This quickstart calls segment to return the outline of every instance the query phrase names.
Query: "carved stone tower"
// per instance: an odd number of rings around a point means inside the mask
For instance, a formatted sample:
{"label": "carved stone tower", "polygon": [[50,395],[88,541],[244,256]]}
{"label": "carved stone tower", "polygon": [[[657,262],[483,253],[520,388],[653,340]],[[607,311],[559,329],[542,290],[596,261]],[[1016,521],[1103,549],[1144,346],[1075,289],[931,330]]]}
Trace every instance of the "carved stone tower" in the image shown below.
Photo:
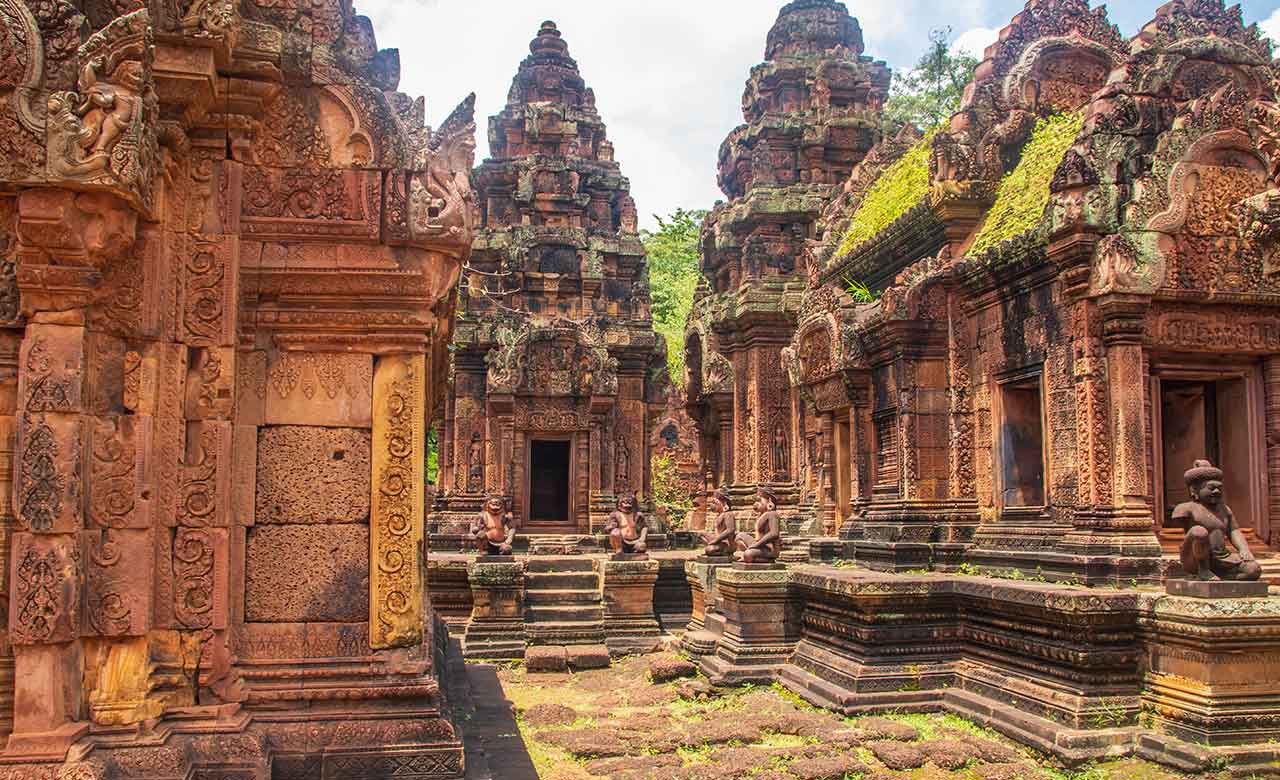
{"label": "carved stone tower", "polygon": [[823,206],[879,137],[879,112],[891,81],[887,65],[863,55],[861,29],[842,3],[825,0],[796,0],[783,8],[768,35],[764,62],[753,68],[743,96],[744,123],[730,133],[719,151],[719,184],[730,201],[718,205],[705,220],[702,236],[702,269],[710,285],[699,289],[686,331],[689,411],[699,424],[704,470],[742,495],[759,484],[774,483],[787,506],[796,506],[802,470],[818,467],[816,449],[798,441],[800,406],[793,402],[778,354],[794,330],[803,279],[802,252]]}
{"label": "carved stone tower", "polygon": [[594,102],[554,22],[543,23],[513,81],[504,111],[489,120],[490,157],[474,173],[482,219],[471,261],[464,271],[454,344],[453,383],[446,402],[435,530],[445,532],[469,519],[487,493],[507,496],[522,532],[587,533],[603,519],[618,493],[647,494],[649,488],[647,418],[655,366],[664,353],[652,328],[646,259],[637,231],[636,209]]}

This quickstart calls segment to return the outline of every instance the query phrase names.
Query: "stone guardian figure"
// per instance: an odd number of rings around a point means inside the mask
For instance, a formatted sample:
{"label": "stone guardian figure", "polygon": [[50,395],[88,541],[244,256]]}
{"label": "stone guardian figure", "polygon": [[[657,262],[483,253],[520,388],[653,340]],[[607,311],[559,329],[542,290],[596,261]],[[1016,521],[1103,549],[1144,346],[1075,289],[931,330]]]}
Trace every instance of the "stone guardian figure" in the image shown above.
{"label": "stone guardian figure", "polygon": [[773,489],[767,486],[760,486],[757,491],[757,497],[752,507],[756,514],[755,533],[754,537],[745,533],[738,534],[737,541],[741,562],[751,564],[765,564],[775,562],[780,554],[781,526],[781,518],[776,509],[778,498]]}
{"label": "stone guardian figure", "polygon": [[484,555],[497,556],[508,556],[512,554],[515,532],[513,515],[507,509],[506,498],[499,496],[489,496],[470,527],[470,535],[479,551]]}
{"label": "stone guardian figure", "polygon": [[608,534],[611,547],[616,555],[638,555],[647,553],[647,522],[643,513],[639,511],[635,496],[627,494],[618,497],[616,509],[608,516],[603,530]]}
{"label": "stone guardian figure", "polygon": [[731,499],[726,489],[722,487],[715,490],[711,500],[711,509],[714,514],[714,519],[711,527],[703,536],[705,543],[704,554],[708,557],[723,557],[731,555],[734,548],[737,535],[736,515],[731,511]]}
{"label": "stone guardian figure", "polygon": [[[1197,460],[1191,469],[1184,472],[1184,479],[1189,489],[1191,500],[1177,505],[1172,512],[1173,520],[1186,522],[1187,532],[1181,548],[1181,562],[1187,575],[1202,580],[1222,580],[1255,581],[1261,578],[1261,566],[1254,558],[1243,534],[1235,523],[1232,511],[1223,501],[1223,472],[1206,460]],[[1235,549],[1234,554],[1228,546],[1228,541]]]}

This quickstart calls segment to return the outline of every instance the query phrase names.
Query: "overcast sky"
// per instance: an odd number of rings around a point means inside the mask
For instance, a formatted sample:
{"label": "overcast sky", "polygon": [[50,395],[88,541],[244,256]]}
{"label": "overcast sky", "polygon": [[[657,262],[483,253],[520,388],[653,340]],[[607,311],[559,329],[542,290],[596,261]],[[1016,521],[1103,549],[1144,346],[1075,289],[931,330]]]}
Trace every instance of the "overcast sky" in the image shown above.
{"label": "overcast sky", "polygon": [[[722,196],[715,183],[715,163],[720,142],[741,120],[740,99],[750,67],[762,60],[766,35],[785,0],[462,0],[356,0],[357,11],[371,17],[381,47],[400,49],[402,92],[426,97],[428,123],[436,127],[468,92],[477,92],[478,160],[487,154],[487,118],[501,110],[514,74],[543,18],[555,20],[596,99],[623,171],[630,179],[643,226],[653,227],[652,213],[666,214],[677,208],[708,208]],[[930,28],[950,27],[956,46],[970,49],[977,57],[1026,0],[845,0],[861,24],[867,54],[898,68],[909,68],[924,50]],[[1164,0],[1114,0],[1108,4],[1110,17],[1126,36],[1135,34]],[[1246,22],[1259,22],[1275,40],[1280,40],[1280,0],[1242,0]]]}

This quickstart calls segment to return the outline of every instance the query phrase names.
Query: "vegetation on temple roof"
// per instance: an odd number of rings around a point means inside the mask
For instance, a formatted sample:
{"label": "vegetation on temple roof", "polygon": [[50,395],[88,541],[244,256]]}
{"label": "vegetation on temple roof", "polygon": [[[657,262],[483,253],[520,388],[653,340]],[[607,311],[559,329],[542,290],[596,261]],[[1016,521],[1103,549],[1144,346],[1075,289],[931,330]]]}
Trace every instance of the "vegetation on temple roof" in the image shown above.
{"label": "vegetation on temple roof", "polygon": [[1029,139],[1024,146],[1018,165],[1001,180],[995,200],[969,250],[970,255],[980,254],[1007,240],[1015,238],[1039,226],[1050,197],[1050,185],[1053,175],[1083,127],[1083,112],[1068,112],[1039,120]]}
{"label": "vegetation on temple roof", "polygon": [[839,254],[846,254],[890,225],[926,197],[929,189],[929,158],[934,134],[930,133],[914,145],[900,158],[885,169],[868,189],[852,218],[838,250]]}

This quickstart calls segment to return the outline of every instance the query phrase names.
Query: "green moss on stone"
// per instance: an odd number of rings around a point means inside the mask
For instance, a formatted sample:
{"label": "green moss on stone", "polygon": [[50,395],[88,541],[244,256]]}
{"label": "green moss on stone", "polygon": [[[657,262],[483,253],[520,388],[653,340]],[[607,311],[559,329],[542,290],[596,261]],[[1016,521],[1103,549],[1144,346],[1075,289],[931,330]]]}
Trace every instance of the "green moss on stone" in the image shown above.
{"label": "green moss on stone", "polygon": [[1003,178],[998,188],[996,198],[969,250],[970,255],[980,254],[1005,241],[1015,238],[1039,226],[1050,197],[1049,189],[1052,177],[1083,126],[1083,112],[1068,112],[1040,120],[1023,148],[1021,157],[1016,167]]}
{"label": "green moss on stone", "polygon": [[847,254],[877,234],[925,199],[929,188],[929,159],[933,137],[931,132],[914,145],[896,161],[884,169],[868,189],[853,216],[838,250],[840,254]]}

